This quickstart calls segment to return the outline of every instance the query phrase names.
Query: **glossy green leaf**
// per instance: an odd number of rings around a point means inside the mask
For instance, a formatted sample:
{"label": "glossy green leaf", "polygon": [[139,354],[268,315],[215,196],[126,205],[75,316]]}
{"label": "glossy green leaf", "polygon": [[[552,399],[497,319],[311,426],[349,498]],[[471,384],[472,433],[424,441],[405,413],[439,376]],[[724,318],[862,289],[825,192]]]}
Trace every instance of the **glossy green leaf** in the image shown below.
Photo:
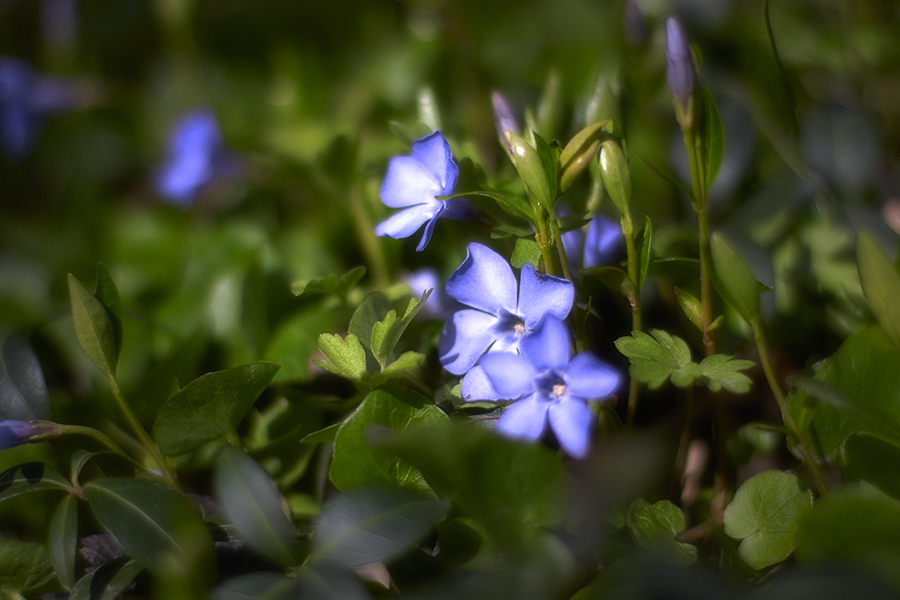
{"label": "glossy green leaf", "polygon": [[876,319],[896,348],[900,349],[900,299],[900,274],[894,265],[867,233],[863,232],[858,235],[857,246],[857,255],[859,266],[860,281],[870,308]]}
{"label": "glossy green leaf", "polygon": [[42,462],[35,461],[14,466],[0,473],[0,502],[28,492],[47,490],[70,491],[70,485],[68,481],[46,464]]}
{"label": "glossy green leaf", "polygon": [[703,88],[703,96],[705,125],[703,133],[704,160],[706,179],[705,184],[707,189],[712,187],[719,170],[724,152],[724,135],[721,121],[715,101],[709,89]]}
{"label": "glossy green leaf", "polygon": [[75,561],[78,538],[78,506],[76,497],[68,494],[57,507],[50,521],[48,546],[50,560],[61,583],[68,588],[75,584]]}
{"label": "glossy green leaf", "polygon": [[284,498],[269,474],[252,458],[230,447],[226,447],[219,454],[216,460],[213,486],[216,498],[241,538],[258,551],[276,562],[286,565],[294,564],[296,560],[294,553],[297,543],[294,527],[283,509]]}
{"label": "glossy green leaf", "polygon": [[87,483],[83,489],[89,505],[98,521],[123,549],[125,553],[153,572],[164,577],[186,578],[194,574],[205,573],[212,555],[212,543],[209,532],[200,515],[184,496],[170,488],[145,479],[127,478],[100,478]]}
{"label": "glossy green leaf", "polygon": [[651,504],[642,498],[638,498],[631,503],[626,511],[625,522],[632,537],[638,545],[645,549],[660,553],[678,564],[693,564],[697,558],[697,548],[677,540],[676,535],[685,529],[686,523],[682,510],[666,499]]}
{"label": "glossy green leaf", "polygon": [[626,156],[617,142],[612,139],[608,139],[601,143],[599,163],[604,186],[609,196],[616,208],[623,217],[630,214],[632,191],[631,173]]}
{"label": "glossy green leaf", "polygon": [[389,390],[379,389],[368,394],[354,412],[342,423],[336,435],[330,472],[331,480],[338,489],[345,490],[369,483],[389,483],[427,490],[428,486],[414,468],[383,450],[370,446],[368,436],[370,429],[381,427],[393,430],[402,430],[414,424],[443,421],[447,418],[442,411],[418,394],[398,386]]}
{"label": "glossy green leaf", "polygon": [[334,440],[341,423],[335,423],[317,431],[311,433],[307,435],[300,440],[301,443],[318,443],[335,441]]}
{"label": "glossy green leaf", "polygon": [[739,372],[756,366],[753,361],[745,360],[737,360],[723,354],[715,354],[705,357],[699,364],[699,368],[711,391],[717,392],[724,388],[731,393],[747,393],[750,389],[752,382],[750,378]]}
{"label": "glossy green leaf", "polygon": [[74,275],[69,274],[68,279],[72,314],[77,338],[82,348],[93,363],[108,377],[114,378],[118,359],[119,348],[116,343],[116,328],[108,310]]}
{"label": "glossy green leaf", "polygon": [[811,492],[803,488],[797,476],[776,470],[769,470],[752,477],[742,484],[724,513],[725,534],[742,541],[737,549],[740,556],[750,567],[758,570],[782,561],[792,553],[795,547],[795,534],[801,519],[810,509],[813,500]]}
{"label": "glossy green leaf", "polygon": [[88,573],[77,582],[72,589],[69,600],[115,600],[120,597],[124,591],[145,568],[135,560],[128,560],[123,558],[105,563]]}
{"label": "glossy green leaf", "polygon": [[651,335],[636,331],[630,336],[622,337],[615,341],[616,348],[631,361],[629,372],[632,377],[646,384],[652,389],[660,388],[671,376],[672,383],[678,387],[689,387],[702,374],[698,365],[691,361],[690,349],[685,341],[662,330],[651,330]]}
{"label": "glossy green leaf", "polygon": [[123,329],[124,313],[122,301],[117,287],[108,269],[103,263],[98,263],[97,287],[94,295],[106,309],[111,318],[117,352],[121,351],[123,340]]}
{"label": "glossy green leaf", "polygon": [[52,580],[54,573],[47,549],[41,544],[26,542],[0,536],[0,593],[6,591],[17,595],[40,587]]}
{"label": "glossy green leaf", "polygon": [[714,282],[718,290],[725,300],[751,325],[758,323],[760,316],[760,291],[768,289],[758,282],[752,272],[743,259],[720,234],[716,233],[711,237],[710,246],[716,275]]}
{"label": "glossy green leaf", "polygon": [[533,239],[519,238],[517,240],[510,259],[510,264],[516,268],[520,268],[526,263],[532,264],[536,269],[540,266],[542,258],[541,250],[539,246]]}
{"label": "glossy green leaf", "polygon": [[6,373],[7,381],[16,393],[0,396],[0,414],[9,419],[25,420],[46,419],[50,413],[50,401],[48,391],[41,366],[33,350],[26,340],[18,334],[12,332],[2,343],[2,365]]}
{"label": "glossy green leaf", "polygon": [[194,380],[174,395],[161,408],[152,430],[161,450],[168,455],[182,454],[209,442],[235,432],[236,428],[274,376],[279,367],[273,364],[260,362],[236,367],[206,374]]}
{"label": "glossy green leaf", "polygon": [[431,496],[410,490],[379,486],[364,486],[346,492],[333,498],[326,504],[314,525],[314,557],[319,560],[333,561],[352,568],[378,562],[387,562],[409,550],[434,527],[447,509],[447,504]]}
{"label": "glossy green leaf", "polygon": [[900,447],[887,443],[876,437],[865,434],[854,434],[847,437],[841,449],[842,459],[842,470],[848,478],[856,480],[864,480],[876,486],[882,491],[896,499],[900,500]]}
{"label": "glossy green leaf", "polygon": [[313,364],[348,379],[361,380],[367,371],[366,353],[358,338],[353,333],[348,333],[346,337],[341,339],[340,335],[323,333],[319,337],[319,348],[329,361],[314,360]]}

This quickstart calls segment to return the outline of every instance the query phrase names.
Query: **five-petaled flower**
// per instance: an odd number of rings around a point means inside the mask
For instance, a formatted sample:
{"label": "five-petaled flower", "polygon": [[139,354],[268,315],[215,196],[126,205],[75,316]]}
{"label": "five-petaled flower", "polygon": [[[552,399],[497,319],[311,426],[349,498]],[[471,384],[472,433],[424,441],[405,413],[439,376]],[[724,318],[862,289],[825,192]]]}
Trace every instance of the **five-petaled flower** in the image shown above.
{"label": "five-petaled flower", "polygon": [[574,286],[569,280],[538,274],[534,267],[526,262],[521,269],[521,283],[517,282],[511,267],[499,254],[478,243],[469,243],[466,259],[447,281],[445,291],[451,297],[470,308],[458,311],[446,325],[439,341],[438,348],[442,364],[450,373],[461,375],[468,372],[486,351],[516,351],[522,339],[527,338],[545,315],[552,315],[561,320],[566,318],[572,307],[574,299]]}
{"label": "five-petaled flower", "polygon": [[416,251],[423,251],[431,239],[436,221],[455,201],[438,201],[437,196],[451,195],[458,179],[459,169],[453,158],[449,144],[439,130],[413,143],[411,155],[391,158],[380,194],[382,202],[390,208],[403,208],[374,228],[377,235],[399,239],[409,237],[425,225],[425,229]]}
{"label": "five-petaled flower", "polygon": [[508,352],[490,353],[481,358],[480,365],[497,394],[515,401],[505,409],[496,424],[496,430],[507,437],[532,441],[539,441],[549,428],[564,451],[574,458],[584,458],[588,453],[594,418],[588,402],[608,397],[620,384],[620,373],[587,351],[573,357],[567,327],[553,315],[546,315],[532,335],[522,340],[519,354]]}

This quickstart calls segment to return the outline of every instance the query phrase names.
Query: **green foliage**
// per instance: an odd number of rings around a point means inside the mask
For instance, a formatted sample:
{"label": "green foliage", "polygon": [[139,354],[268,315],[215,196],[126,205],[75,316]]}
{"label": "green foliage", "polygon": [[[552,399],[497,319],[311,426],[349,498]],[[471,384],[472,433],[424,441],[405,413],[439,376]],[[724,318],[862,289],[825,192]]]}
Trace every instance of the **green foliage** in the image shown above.
{"label": "green foliage", "polygon": [[751,567],[758,570],[782,561],[792,553],[796,545],[795,538],[800,522],[811,507],[813,499],[810,491],[803,488],[796,476],[777,470],[769,470],[751,477],[737,491],[732,501],[726,508],[724,516],[725,533],[731,537],[742,541],[737,549],[740,557]]}
{"label": "green foliage", "polygon": [[894,445],[883,441],[876,437],[862,433],[849,435],[841,447],[842,461],[843,465],[842,470],[848,478],[864,480],[874,485],[882,491],[896,499],[900,499],[900,448]]}
{"label": "green foliage", "polygon": [[642,548],[662,554],[679,564],[691,564],[697,561],[697,547],[678,541],[677,534],[683,531],[686,525],[683,513],[679,508],[666,499],[652,504],[639,497],[629,505],[625,517],[625,523],[634,541]]}
{"label": "green foliage", "polygon": [[759,323],[760,315],[760,292],[768,289],[757,281],[751,270],[743,259],[719,233],[713,235],[710,244],[716,276],[715,281],[716,287],[730,305],[749,323],[753,326]]}
{"label": "green foliage", "polygon": [[0,536],[0,595],[7,598],[20,598],[22,593],[37,589],[49,582],[53,576],[53,567],[47,549],[41,544],[20,541]]}
{"label": "green foliage", "polygon": [[703,111],[704,119],[703,142],[704,153],[703,157],[706,177],[705,184],[708,190],[713,185],[721,164],[724,152],[724,134],[719,112],[712,94],[708,88],[703,88]]}
{"label": "green foliage", "polygon": [[513,252],[510,258],[510,264],[516,268],[521,268],[525,263],[529,263],[536,267],[540,266],[542,258],[541,250],[538,244],[532,240],[524,238],[518,238],[516,242]]}
{"label": "green foliage", "polygon": [[145,568],[135,560],[119,561],[108,562],[89,572],[76,583],[71,591],[70,600],[114,600],[122,595],[125,590]]}
{"label": "green foliage", "polygon": [[345,339],[336,334],[323,334],[319,335],[319,348],[329,361],[313,360],[314,364],[331,372],[349,379],[361,380],[366,373],[366,353],[358,338],[350,332]]}
{"label": "green foliage", "polygon": [[71,588],[75,583],[75,562],[78,539],[77,523],[78,519],[78,505],[76,496],[68,495],[58,505],[50,521],[48,538],[49,557],[57,576],[62,584]]}
{"label": "green foliage", "polygon": [[630,215],[632,190],[631,174],[627,158],[619,144],[614,139],[606,139],[601,145],[599,158],[600,162],[600,171],[602,176],[604,187],[616,208],[624,219]]}
{"label": "green foliage", "polygon": [[867,233],[860,233],[857,243],[857,253],[861,283],[870,309],[875,316],[877,321],[896,348],[900,349],[900,302],[900,274],[897,269]]}
{"label": "green foliage", "polygon": [[0,502],[13,498],[21,494],[30,492],[48,490],[69,491],[71,484],[45,463],[35,461],[14,466],[0,473]]}
{"label": "green foliage", "polygon": [[[73,275],[69,274],[68,280],[71,308],[77,339],[85,353],[103,374],[114,379],[120,350],[121,326],[117,327],[109,309]],[[108,298],[110,294],[109,289],[104,285],[104,296]]]}

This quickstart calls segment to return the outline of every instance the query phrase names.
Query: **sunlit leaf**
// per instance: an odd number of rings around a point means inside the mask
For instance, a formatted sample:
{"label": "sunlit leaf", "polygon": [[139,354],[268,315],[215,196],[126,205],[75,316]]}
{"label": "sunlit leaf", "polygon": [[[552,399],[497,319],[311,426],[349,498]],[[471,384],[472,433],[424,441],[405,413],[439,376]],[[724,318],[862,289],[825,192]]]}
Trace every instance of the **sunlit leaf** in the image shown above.
{"label": "sunlit leaf", "polygon": [[672,383],[679,387],[687,387],[702,375],[699,366],[691,360],[690,350],[685,341],[662,330],[651,330],[651,335],[637,331],[630,336],[620,338],[615,342],[617,349],[631,361],[629,372],[632,377],[646,384],[652,389],[660,387],[671,377]]}
{"label": "sunlit leaf", "polygon": [[314,360],[313,364],[348,379],[361,380],[367,371],[366,351],[360,343],[358,337],[349,332],[346,337],[341,339],[340,335],[323,333],[319,337],[319,348],[329,361]]}

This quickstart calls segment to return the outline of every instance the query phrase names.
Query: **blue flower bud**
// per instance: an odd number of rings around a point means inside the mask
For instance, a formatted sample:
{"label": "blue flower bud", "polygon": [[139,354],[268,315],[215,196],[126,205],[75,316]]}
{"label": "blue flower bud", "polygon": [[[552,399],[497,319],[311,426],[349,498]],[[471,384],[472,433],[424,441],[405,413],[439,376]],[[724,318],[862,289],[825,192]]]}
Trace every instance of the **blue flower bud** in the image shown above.
{"label": "blue flower bud", "polygon": [[495,91],[491,95],[495,124],[498,136],[502,145],[510,152],[512,151],[506,137],[506,131],[510,131],[518,135],[521,131],[518,123],[512,109],[506,100],[500,93]]}
{"label": "blue flower bud", "polygon": [[0,419],[0,450],[11,448],[23,444],[28,443],[34,435],[38,434],[38,429],[35,424],[36,422],[7,419]]}
{"label": "blue flower bud", "polygon": [[667,81],[679,114],[679,122],[690,125],[690,102],[697,88],[697,75],[695,70],[691,51],[683,29],[677,19],[670,16],[667,20],[666,43]]}

